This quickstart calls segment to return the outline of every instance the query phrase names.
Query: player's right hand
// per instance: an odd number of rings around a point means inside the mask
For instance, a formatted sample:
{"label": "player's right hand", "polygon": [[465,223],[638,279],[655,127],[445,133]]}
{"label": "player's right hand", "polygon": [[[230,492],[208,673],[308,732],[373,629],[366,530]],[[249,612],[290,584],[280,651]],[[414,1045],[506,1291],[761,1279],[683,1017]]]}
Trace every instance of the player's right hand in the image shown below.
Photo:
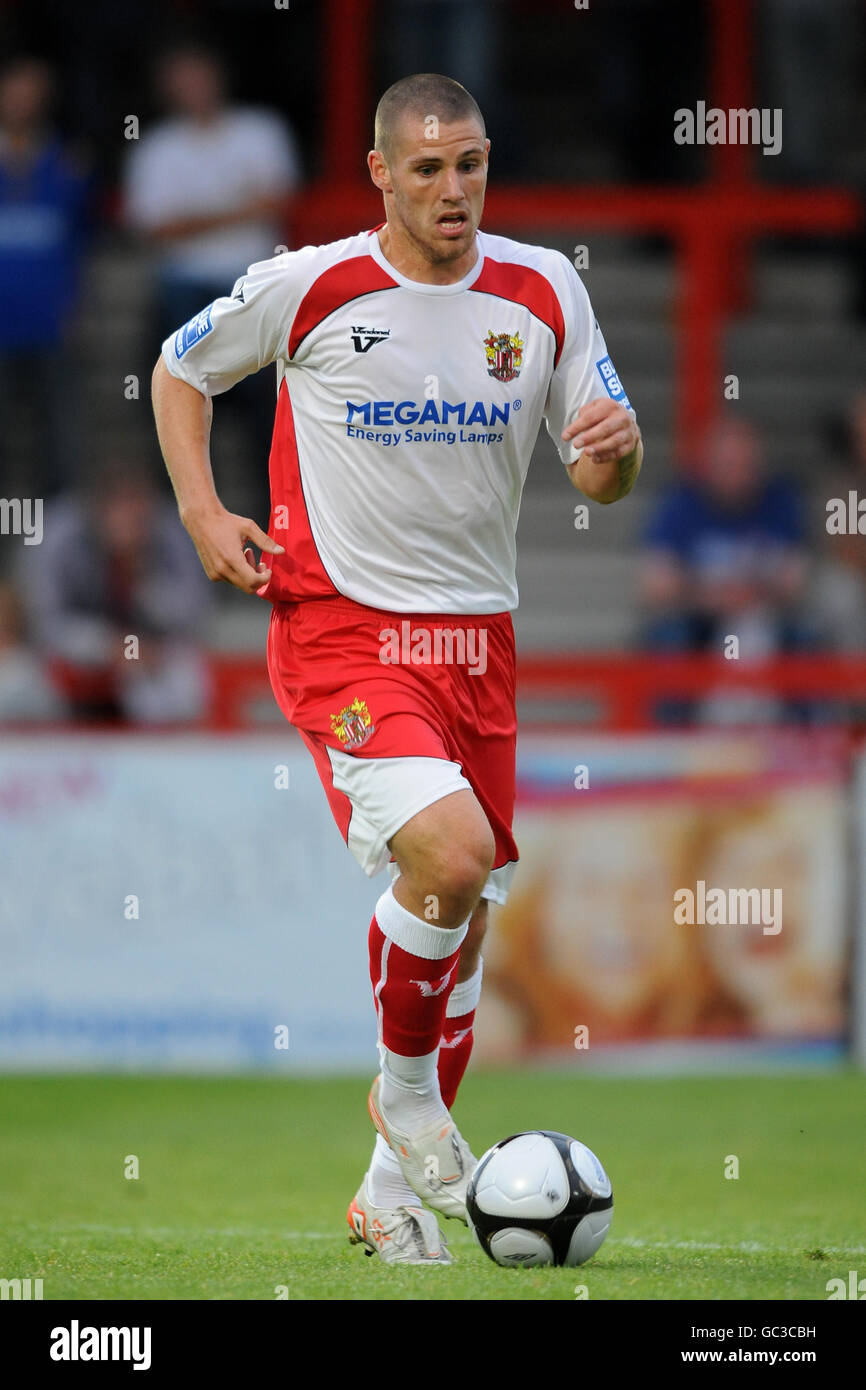
{"label": "player's right hand", "polygon": [[205,515],[186,519],[186,528],[192,539],[207,577],[214,582],[227,582],[247,594],[257,594],[271,578],[271,571],[261,559],[257,565],[250,543],[259,547],[262,552],[273,554],[284,554],[284,548],[269,537],[253,520],[233,514],[222,507]]}

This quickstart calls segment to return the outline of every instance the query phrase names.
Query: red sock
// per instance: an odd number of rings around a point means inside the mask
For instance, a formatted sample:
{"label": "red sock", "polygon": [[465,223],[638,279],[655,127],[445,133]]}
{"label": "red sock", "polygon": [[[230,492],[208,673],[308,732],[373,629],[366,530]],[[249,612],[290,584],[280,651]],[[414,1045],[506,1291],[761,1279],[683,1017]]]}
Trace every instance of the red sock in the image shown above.
{"label": "red sock", "polygon": [[394,898],[389,888],[379,900],[369,931],[370,971],[379,1022],[380,1041],[388,1051],[403,1057],[422,1057],[435,1053],[441,1039],[451,985],[468,923],[455,928],[441,928],[414,916]]}
{"label": "red sock", "polygon": [[474,1040],[474,1022],[476,1009],[480,998],[483,964],[479,958],[478,968],[470,978],[455,985],[449,996],[440,1043],[438,1062],[438,1075],[441,1094],[446,1107],[450,1109],[469,1062]]}
{"label": "red sock", "polygon": [[474,1040],[473,1026],[475,1014],[475,1009],[459,1017],[445,1017],[438,1060],[438,1073],[441,1095],[446,1108],[450,1109],[456,1097],[457,1092],[469,1062]]}

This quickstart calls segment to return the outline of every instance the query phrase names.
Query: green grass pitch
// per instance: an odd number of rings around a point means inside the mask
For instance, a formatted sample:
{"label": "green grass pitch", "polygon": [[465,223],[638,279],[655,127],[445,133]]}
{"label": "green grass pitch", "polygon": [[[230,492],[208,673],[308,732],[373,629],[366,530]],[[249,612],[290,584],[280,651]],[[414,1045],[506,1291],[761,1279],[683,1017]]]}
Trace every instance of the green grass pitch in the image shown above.
{"label": "green grass pitch", "polygon": [[[755,1078],[626,1079],[511,1071],[469,1073],[454,1115],[477,1152],[513,1131],[545,1126],[575,1134],[596,1151],[612,1177],[616,1208],[610,1236],[594,1260],[577,1270],[500,1270],[481,1253],[462,1224],[443,1222],[456,1262],[452,1267],[388,1269],[346,1242],[345,1210],[365,1168],[373,1136],[366,1114],[364,1081],[137,1077],[8,1077],[0,1080],[0,1277],[43,1278],[44,1299],[122,1299],[269,1300],[282,1285],[291,1299],[377,1299],[572,1300],[582,1284],[591,1300],[826,1299],[826,1280],[866,1268],[866,1203],[862,1167],[866,1144],[866,1083],[856,1072]],[[123,1177],[129,1155],[138,1158],[139,1179]],[[739,1159],[738,1179],[723,1176],[729,1155]]]}

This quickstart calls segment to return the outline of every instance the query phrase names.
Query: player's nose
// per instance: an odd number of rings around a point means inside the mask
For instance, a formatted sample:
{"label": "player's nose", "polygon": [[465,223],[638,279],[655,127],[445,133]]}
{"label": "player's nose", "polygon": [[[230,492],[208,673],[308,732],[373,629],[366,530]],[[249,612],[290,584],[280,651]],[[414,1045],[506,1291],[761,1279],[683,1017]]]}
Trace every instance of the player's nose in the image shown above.
{"label": "player's nose", "polygon": [[458,201],[462,200],[463,194],[462,182],[457,169],[444,169],[442,175],[439,192],[443,199]]}

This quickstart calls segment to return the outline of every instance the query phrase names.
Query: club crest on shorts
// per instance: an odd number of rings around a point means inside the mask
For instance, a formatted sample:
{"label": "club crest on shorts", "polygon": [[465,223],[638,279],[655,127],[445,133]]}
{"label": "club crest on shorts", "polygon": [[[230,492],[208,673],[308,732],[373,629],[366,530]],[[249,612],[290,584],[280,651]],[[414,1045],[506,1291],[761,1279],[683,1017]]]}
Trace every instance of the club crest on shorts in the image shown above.
{"label": "club crest on shorts", "polygon": [[491,330],[484,342],[488,374],[496,380],[506,383],[516,378],[519,374],[522,364],[523,351],[525,344],[518,333],[512,334],[502,333],[494,334]]}
{"label": "club crest on shorts", "polygon": [[337,713],[330,716],[332,732],[346,748],[359,748],[374,734],[375,728],[366,702],[356,697],[351,704],[345,707]]}

